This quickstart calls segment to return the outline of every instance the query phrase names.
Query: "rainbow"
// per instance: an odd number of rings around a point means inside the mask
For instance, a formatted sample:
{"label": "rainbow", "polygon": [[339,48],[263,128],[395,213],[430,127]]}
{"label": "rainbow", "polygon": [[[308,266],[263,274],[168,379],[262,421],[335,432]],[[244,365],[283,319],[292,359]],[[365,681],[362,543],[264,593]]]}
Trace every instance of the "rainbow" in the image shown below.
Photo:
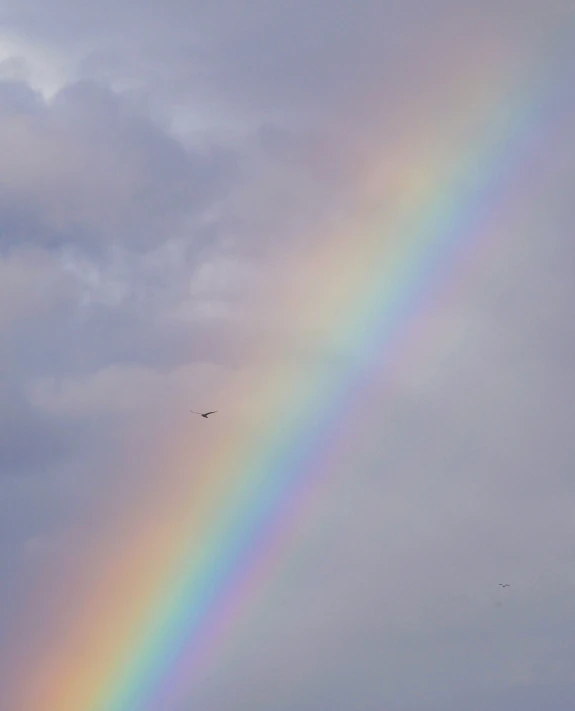
{"label": "rainbow", "polygon": [[[338,355],[336,366],[266,367],[270,346],[264,345],[252,373],[238,379],[233,399],[248,400],[258,406],[226,430],[223,440],[212,419],[208,445],[195,452],[180,433],[171,454],[163,454],[158,474],[136,503],[127,504],[121,535],[116,528],[102,535],[86,555],[88,562],[77,583],[68,623],[40,666],[22,686],[21,711],[170,711],[187,696],[200,669],[208,664],[271,577],[293,534],[309,511],[339,458],[360,437],[351,425],[370,372],[391,372],[407,361],[423,357],[421,348],[435,340],[425,335],[426,317],[496,249],[497,221],[503,219],[510,185],[520,176],[525,159],[544,131],[548,65],[511,59],[492,66],[467,91],[461,87],[460,112],[447,127],[431,121],[431,128],[408,119],[404,136],[388,156],[383,176],[380,167],[365,175],[363,226],[320,242],[316,252],[293,274],[293,286],[276,298],[306,342]],[[392,186],[388,201],[393,210],[376,209],[382,181]]]}

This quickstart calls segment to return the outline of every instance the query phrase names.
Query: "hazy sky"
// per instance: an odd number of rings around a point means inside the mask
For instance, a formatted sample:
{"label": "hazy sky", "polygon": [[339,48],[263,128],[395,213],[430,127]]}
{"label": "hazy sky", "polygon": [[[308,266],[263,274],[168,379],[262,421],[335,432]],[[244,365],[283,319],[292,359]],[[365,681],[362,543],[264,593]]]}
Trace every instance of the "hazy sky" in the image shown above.
{"label": "hazy sky", "polygon": [[221,419],[210,420],[212,445],[242,416],[244,403],[222,401],[222,384],[253,370],[256,345],[266,338],[275,343],[272,368],[338,367],[338,353],[321,350],[321,322],[312,348],[299,331],[298,311],[271,297],[280,283],[295,291],[302,266],[308,263],[321,288],[331,288],[315,250],[361,251],[367,203],[392,207],[394,181],[407,154],[417,170],[417,146],[450,141],[449,131],[482,91],[488,97],[496,83],[519,75],[528,95],[530,74],[542,77],[540,128],[534,130],[533,153],[500,185],[508,210],[489,222],[481,265],[427,316],[431,346],[392,376],[375,373],[357,452],[325,489],[314,513],[295,533],[295,545],[208,674],[200,679],[187,706],[163,711],[517,711],[569,711],[575,707],[575,482],[575,379],[573,189],[575,182],[575,12],[566,0],[210,0],[84,0],[4,0],[0,39],[0,711],[46,711],[16,706],[54,640],[52,625],[69,602],[60,575],[69,557],[83,559],[79,535],[99,535],[92,504],[114,485],[138,497],[142,485],[137,462],[169,446],[174,431],[199,426],[187,409],[220,409]]}

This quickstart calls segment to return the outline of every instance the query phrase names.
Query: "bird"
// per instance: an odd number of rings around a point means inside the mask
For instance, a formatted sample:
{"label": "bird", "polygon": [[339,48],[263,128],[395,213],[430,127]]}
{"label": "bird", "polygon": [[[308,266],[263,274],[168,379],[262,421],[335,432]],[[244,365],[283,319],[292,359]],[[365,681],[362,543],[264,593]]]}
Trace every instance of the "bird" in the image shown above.
{"label": "bird", "polygon": [[507,584],[500,584],[498,585],[502,587],[503,588],[508,587],[511,585]]}
{"label": "bird", "polygon": [[197,411],[191,411],[191,410],[189,411],[195,414],[198,414],[204,418],[206,418],[207,419],[209,415],[214,414],[219,411],[214,411],[203,413],[195,412]]}

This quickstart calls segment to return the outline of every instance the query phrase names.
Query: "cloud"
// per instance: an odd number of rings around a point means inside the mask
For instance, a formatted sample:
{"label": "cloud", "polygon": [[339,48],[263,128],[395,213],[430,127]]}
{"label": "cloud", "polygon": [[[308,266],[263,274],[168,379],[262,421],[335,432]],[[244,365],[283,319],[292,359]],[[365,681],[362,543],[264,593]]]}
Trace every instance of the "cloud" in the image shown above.
{"label": "cloud", "polygon": [[[461,111],[461,87],[472,87],[484,62],[526,61],[541,51],[565,10],[565,2],[485,2],[472,8],[449,0],[435,2],[323,1],[106,2],[22,1],[5,5],[12,38],[0,45],[0,348],[0,580],[0,679],[7,690],[15,668],[42,648],[56,600],[58,564],[78,554],[72,535],[111,481],[130,486],[141,474],[125,457],[168,440],[194,402],[210,405],[214,392],[255,369],[253,350],[264,334],[279,346],[269,369],[343,367],[343,355],[302,334],[308,321],[289,323],[271,295],[311,263],[323,288],[317,247],[342,246],[351,254],[363,245],[365,183],[372,167],[394,175],[397,137],[409,128],[447,123]],[[542,138],[535,167],[517,183],[520,219],[503,226],[487,267],[428,318],[429,333],[441,334],[394,373],[374,373],[356,425],[366,438],[341,462],[309,521],[299,530],[291,558],[280,561],[249,620],[244,620],[189,702],[208,711],[349,709],[510,711],[520,706],[563,711],[573,706],[571,621],[573,513],[573,413],[572,258],[571,156],[573,96],[566,85],[553,124],[562,130]],[[219,422],[243,416],[253,403],[231,403]],[[41,582],[50,589],[37,608],[29,598]],[[376,199],[389,201],[383,178]]]}
{"label": "cloud", "polygon": [[[161,9],[154,2],[136,3],[132,0],[81,7],[68,0],[53,0],[48,8],[30,0],[11,4],[9,15],[12,25],[34,35],[41,41],[66,46],[77,54],[80,46],[92,51],[90,66],[106,76],[153,84],[155,91],[173,99],[212,101],[234,112],[271,112],[280,120],[303,114],[309,116],[317,112],[334,120],[341,114],[360,116],[380,98],[396,100],[406,97],[401,87],[428,78],[456,52],[460,62],[485,42],[495,48],[499,42],[532,44],[545,26],[552,26],[569,12],[565,2],[557,0],[548,3],[490,0],[477,7],[448,0],[438,0],[432,4],[422,0],[396,1],[361,0],[353,5],[346,0],[325,3],[321,0],[280,0],[272,6],[264,0],[253,0],[249,3],[218,0],[208,3],[171,0]],[[464,40],[473,31],[479,39],[473,44]],[[207,107],[195,106],[200,115]]]}
{"label": "cloud", "polygon": [[192,217],[201,213],[229,178],[221,159],[207,147],[204,154],[191,154],[148,119],[131,110],[127,102],[104,87],[84,82],[66,87],[48,104],[21,85],[4,85],[0,100],[0,148],[4,157],[0,174],[0,204],[2,215],[2,241],[5,246],[31,244],[48,247],[72,246],[96,249],[106,245],[147,248],[178,236]]}

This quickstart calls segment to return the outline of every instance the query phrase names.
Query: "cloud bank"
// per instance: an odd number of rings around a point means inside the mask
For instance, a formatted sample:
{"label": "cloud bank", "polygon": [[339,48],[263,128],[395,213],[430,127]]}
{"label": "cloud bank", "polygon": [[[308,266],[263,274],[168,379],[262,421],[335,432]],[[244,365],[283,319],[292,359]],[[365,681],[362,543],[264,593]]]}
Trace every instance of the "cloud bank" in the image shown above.
{"label": "cloud bank", "polygon": [[[44,648],[50,607],[57,608],[59,562],[75,551],[74,533],[111,481],[133,482],[137,474],[124,463],[165,441],[195,403],[209,408],[215,389],[253,365],[254,349],[264,335],[285,344],[285,367],[335,355],[299,350],[272,299],[261,299],[333,239],[360,250],[365,179],[373,165],[393,176],[393,143],[407,120],[437,127],[460,113],[462,88],[474,84],[486,61],[502,69],[544,58],[559,26],[568,34],[573,15],[564,2],[485,2],[472,8],[454,2],[326,1],[88,2],[20,0],[4,4],[5,35],[0,38],[0,333],[0,686],[8,690],[1,711],[16,711],[13,677]],[[536,165],[519,187],[517,220],[501,226],[501,248],[477,280],[433,315],[432,329],[447,333],[427,362],[403,371],[390,388],[374,381],[364,423],[382,432],[323,499],[314,520],[298,533],[297,553],[283,565],[260,607],[213,670],[200,682],[190,705],[211,711],[344,709],[404,711],[545,709],[567,711],[575,701],[572,679],[573,501],[574,342],[570,316],[574,298],[572,225],[573,88],[565,81],[557,104],[547,108],[555,133],[543,135]],[[569,76],[575,57],[569,48],[561,56],[562,76]],[[42,602],[32,593],[41,580],[47,588]]]}

